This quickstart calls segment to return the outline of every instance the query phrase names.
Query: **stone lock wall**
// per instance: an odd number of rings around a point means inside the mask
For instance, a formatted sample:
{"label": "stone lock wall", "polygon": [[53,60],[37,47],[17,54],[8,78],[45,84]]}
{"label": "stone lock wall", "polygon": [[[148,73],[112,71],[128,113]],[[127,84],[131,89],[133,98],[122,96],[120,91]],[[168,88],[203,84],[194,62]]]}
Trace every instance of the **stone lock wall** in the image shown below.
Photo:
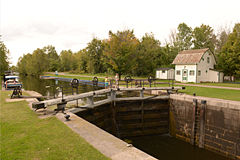
{"label": "stone lock wall", "polygon": [[240,159],[240,144],[239,140],[240,136],[240,102],[218,99],[202,97],[177,94],[171,94],[169,104],[170,105],[169,112],[169,130],[170,134],[177,138],[181,139],[192,144],[212,151],[234,159],[235,158]]}
{"label": "stone lock wall", "polygon": [[164,133],[168,133],[168,121],[169,117],[168,116],[169,110],[168,99],[159,99],[155,100],[151,99],[152,100],[128,101],[119,101],[102,105],[91,109],[81,111],[77,113],[77,115],[103,129],[120,138],[127,137],[140,136],[158,134]]}

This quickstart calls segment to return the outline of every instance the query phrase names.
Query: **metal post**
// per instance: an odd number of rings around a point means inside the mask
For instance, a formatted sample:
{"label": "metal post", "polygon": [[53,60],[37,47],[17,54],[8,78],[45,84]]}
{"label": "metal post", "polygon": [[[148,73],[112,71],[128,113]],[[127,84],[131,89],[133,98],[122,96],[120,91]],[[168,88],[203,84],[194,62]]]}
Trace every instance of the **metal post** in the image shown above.
{"label": "metal post", "polygon": [[190,141],[190,144],[194,145],[195,141],[195,122],[196,124],[195,119],[196,111],[197,103],[197,99],[193,99],[193,103],[192,116],[192,129]]}
{"label": "metal post", "polygon": [[200,123],[199,128],[200,126],[199,135],[199,148],[204,148],[204,144],[205,130],[205,112],[206,104],[206,100],[202,100],[201,103],[200,119]]}

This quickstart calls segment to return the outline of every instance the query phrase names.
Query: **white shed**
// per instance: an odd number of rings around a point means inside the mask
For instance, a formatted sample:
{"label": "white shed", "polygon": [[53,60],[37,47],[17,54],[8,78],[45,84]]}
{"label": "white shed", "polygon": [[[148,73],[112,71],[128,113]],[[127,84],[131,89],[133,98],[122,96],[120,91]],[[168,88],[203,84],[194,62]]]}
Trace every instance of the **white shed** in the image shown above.
{"label": "white shed", "polygon": [[214,69],[214,65],[216,65],[216,62],[214,54],[212,53],[210,49],[206,48],[206,49],[189,50],[185,50],[179,53],[178,54],[175,58],[172,64],[175,64],[175,71],[176,69],[175,75],[175,79],[176,81],[185,82],[193,82],[197,83],[204,82],[219,82],[219,83],[223,82],[223,72],[219,70]]}
{"label": "white shed", "polygon": [[156,78],[161,79],[174,79],[174,69],[170,68],[157,68],[156,71]]}

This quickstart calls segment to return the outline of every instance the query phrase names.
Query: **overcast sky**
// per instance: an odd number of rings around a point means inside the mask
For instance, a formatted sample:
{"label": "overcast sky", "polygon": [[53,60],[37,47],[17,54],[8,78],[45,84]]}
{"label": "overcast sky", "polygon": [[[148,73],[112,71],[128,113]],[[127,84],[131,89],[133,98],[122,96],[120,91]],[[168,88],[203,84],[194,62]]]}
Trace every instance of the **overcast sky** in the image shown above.
{"label": "overcast sky", "polygon": [[145,33],[153,33],[156,39],[158,39],[163,43],[170,33],[170,29],[176,29],[180,23],[184,22],[189,26],[193,28],[202,24],[208,25],[216,29],[227,24],[234,26],[235,23],[240,22],[240,0],[203,0],[199,1],[187,0],[166,0],[164,1],[156,0],[157,1],[149,0],[142,1],[136,0],[51,0],[1,0],[1,17],[0,22],[1,26],[0,31],[1,39],[10,51],[12,59],[12,65],[16,65],[18,58],[24,54],[31,53],[36,49],[49,45],[54,45],[59,55],[62,50],[66,50],[71,49],[74,53],[86,47],[88,42],[90,42],[94,36],[100,39],[108,38],[109,29],[116,33],[117,30],[134,29],[135,36],[140,39]]}

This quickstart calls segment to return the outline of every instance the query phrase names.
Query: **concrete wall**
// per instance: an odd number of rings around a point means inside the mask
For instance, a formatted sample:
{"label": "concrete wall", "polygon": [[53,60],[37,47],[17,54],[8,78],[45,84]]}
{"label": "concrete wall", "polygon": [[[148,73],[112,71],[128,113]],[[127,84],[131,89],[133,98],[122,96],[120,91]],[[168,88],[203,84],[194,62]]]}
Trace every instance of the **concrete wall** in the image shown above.
{"label": "concrete wall", "polygon": [[[236,158],[240,159],[240,131],[240,103],[237,101],[233,101],[218,99],[195,96],[171,94],[170,98],[169,123],[169,128],[170,134],[177,138],[181,139],[187,142],[191,143],[191,139],[195,138],[194,139],[194,144],[200,147],[201,143],[201,137],[202,139],[202,148],[204,148],[231,158]],[[201,108],[204,104],[201,104],[202,100],[206,100],[205,110],[205,114],[203,114],[203,124],[198,124],[199,122],[195,121],[197,128],[194,134],[193,119],[193,109],[195,104],[197,104],[197,108]],[[203,128],[203,132],[200,132],[199,128]],[[195,103],[194,104],[193,99],[197,99]],[[201,114],[203,113],[199,110]]]}

